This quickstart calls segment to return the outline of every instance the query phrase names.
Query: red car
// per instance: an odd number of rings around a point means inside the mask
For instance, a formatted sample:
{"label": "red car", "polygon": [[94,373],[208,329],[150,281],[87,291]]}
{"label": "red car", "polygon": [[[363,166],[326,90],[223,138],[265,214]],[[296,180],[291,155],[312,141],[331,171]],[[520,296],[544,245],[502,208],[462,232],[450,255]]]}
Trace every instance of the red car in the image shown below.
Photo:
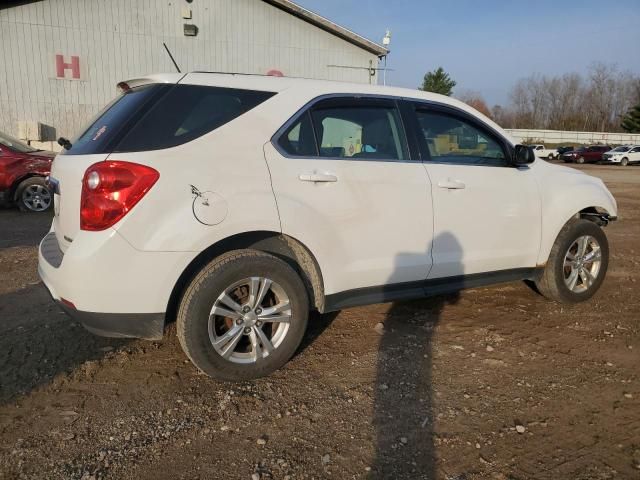
{"label": "red car", "polygon": [[587,163],[596,163],[603,160],[603,154],[611,149],[611,147],[607,145],[594,145],[586,147],[581,147],[575,150],[563,153],[560,157],[566,164],[572,162],[580,164]]}
{"label": "red car", "polygon": [[53,204],[53,193],[47,185],[45,179],[49,174],[51,166],[55,153],[42,150],[37,150],[6,134],[0,132],[0,203],[17,204],[22,211],[36,212],[45,211],[51,208]]}

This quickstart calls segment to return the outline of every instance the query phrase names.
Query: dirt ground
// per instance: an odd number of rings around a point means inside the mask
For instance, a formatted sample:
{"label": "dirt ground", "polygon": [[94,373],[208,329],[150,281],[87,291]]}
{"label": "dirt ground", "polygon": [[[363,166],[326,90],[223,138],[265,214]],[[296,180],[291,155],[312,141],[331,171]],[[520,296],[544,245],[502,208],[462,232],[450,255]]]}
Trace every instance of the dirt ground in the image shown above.
{"label": "dirt ground", "polygon": [[181,351],[172,326],[162,343],[96,338],[68,318],[52,303],[36,275],[37,242],[48,231],[49,215],[25,215],[9,209],[0,210],[0,479],[26,478],[245,479],[379,478],[502,479],[640,479],[640,167],[584,166],[585,170],[603,178],[618,200],[621,220],[607,228],[613,258],[605,285],[591,302],[571,307],[549,303],[520,283],[470,290],[454,296],[344,310],[338,314],[314,316],[303,348],[286,367],[263,380],[240,384],[221,384],[198,373]]}

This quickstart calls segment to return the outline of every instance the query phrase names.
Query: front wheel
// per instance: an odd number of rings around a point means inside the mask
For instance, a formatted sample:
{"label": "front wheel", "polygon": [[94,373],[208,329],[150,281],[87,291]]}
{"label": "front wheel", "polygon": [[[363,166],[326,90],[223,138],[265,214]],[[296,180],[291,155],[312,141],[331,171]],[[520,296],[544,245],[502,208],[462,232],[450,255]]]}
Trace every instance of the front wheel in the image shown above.
{"label": "front wheel", "polygon": [[550,161],[554,159],[554,155],[553,154],[549,154],[548,156],[548,160]]}
{"label": "front wheel", "polygon": [[309,307],[308,295],[301,279],[292,267],[275,256],[262,252],[250,250],[237,250],[223,255],[210,262],[193,280],[185,292],[177,316],[177,332],[182,348],[196,367],[209,376],[223,380],[244,381],[268,375],[282,366],[289,360],[299,346],[306,330]]}
{"label": "front wheel", "polygon": [[629,162],[628,163],[628,158],[625,157],[624,159],[623,157],[620,163],[621,166],[627,166]]}
{"label": "front wheel", "polygon": [[608,242],[604,232],[597,224],[585,219],[569,221],[562,229],[553,246],[542,276],[535,283],[539,291],[546,297],[562,303],[575,303],[587,300],[593,296],[600,287],[605,277],[608,268],[609,252]]}
{"label": "front wheel", "polygon": [[585,163],[585,159],[582,157],[580,157],[576,159],[576,163],[580,164],[584,164]]}

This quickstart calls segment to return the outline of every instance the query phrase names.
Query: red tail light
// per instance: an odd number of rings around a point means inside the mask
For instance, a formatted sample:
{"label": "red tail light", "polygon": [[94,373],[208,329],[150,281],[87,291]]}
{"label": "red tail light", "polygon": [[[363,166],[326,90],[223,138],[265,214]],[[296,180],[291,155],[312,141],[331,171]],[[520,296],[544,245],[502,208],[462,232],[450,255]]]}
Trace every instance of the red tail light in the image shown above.
{"label": "red tail light", "polygon": [[81,199],[80,222],[80,230],[95,231],[104,230],[115,224],[129,212],[151,188],[159,178],[159,173],[151,167],[123,161],[107,161],[97,163],[88,168],[83,179]]}

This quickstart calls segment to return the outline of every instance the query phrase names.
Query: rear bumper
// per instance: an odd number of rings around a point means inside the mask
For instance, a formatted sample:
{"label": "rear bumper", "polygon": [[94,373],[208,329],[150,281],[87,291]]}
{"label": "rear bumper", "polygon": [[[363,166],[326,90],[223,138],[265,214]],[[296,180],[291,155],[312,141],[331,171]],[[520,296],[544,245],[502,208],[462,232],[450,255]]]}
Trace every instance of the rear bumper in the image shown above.
{"label": "rear bumper", "polygon": [[135,314],[129,314],[121,313],[117,314],[86,312],[77,310],[59,301],[55,302],[72,318],[82,324],[87,330],[96,335],[107,337],[126,338],[141,338],[151,340],[158,340],[162,339],[165,322],[165,313]]}
{"label": "rear bumper", "polygon": [[54,231],[50,232],[40,243],[38,273],[53,298],[61,308],[95,334],[112,337],[132,337],[156,340],[162,338],[166,311],[172,291],[179,277],[195,254],[187,252],[147,252],[136,250],[116,232],[112,230],[101,232],[79,232],[65,252],[61,252]]}

